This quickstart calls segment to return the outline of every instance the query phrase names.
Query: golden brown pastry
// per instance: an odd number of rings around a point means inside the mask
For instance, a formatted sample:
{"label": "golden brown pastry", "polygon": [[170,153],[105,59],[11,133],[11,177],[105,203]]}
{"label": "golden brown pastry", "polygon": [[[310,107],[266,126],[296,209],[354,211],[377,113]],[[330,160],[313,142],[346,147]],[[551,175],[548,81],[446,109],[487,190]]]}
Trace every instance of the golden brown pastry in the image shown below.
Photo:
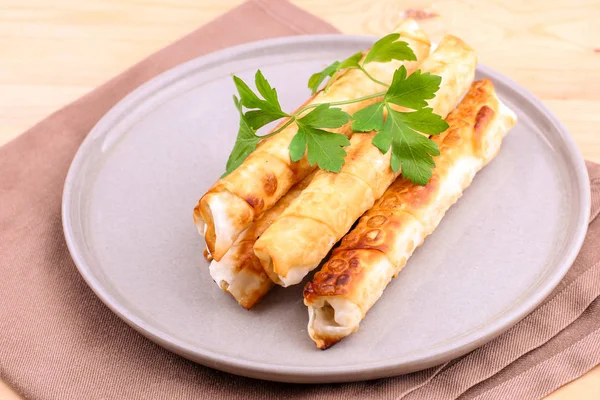
{"label": "golden brown pastry", "polygon": [[[400,173],[392,171],[390,164],[391,150],[384,154],[371,143],[375,132],[354,135],[348,148],[345,162],[339,174],[320,170],[309,185],[274,222],[255,243],[254,251],[270,278],[276,283],[283,286],[297,284],[324,259],[335,243],[343,237],[358,218],[373,205]],[[460,39],[448,35],[439,44],[437,48],[418,68],[424,73],[428,72],[443,77],[436,97],[427,102],[434,112],[444,119],[467,91],[474,78],[477,60],[474,51]]]}
{"label": "golden brown pastry", "polygon": [[308,332],[319,348],[326,349],[357,330],[361,321],[367,312],[379,298],[390,281],[402,269],[413,252],[438,225],[445,213],[470,184],[475,174],[497,154],[504,136],[516,122],[516,115],[497,99],[492,83],[488,80],[474,82],[464,101],[445,119],[451,127],[440,135],[433,138],[440,148],[440,155],[434,158],[436,165],[431,179],[426,186],[418,186],[400,176],[370,210],[363,215],[355,228],[345,236],[340,245],[323,267],[304,288],[304,300],[309,312]]}
{"label": "golden brown pastry", "polygon": [[269,210],[247,228],[238,238],[234,244],[220,261],[212,260],[209,268],[211,276],[220,288],[233,296],[238,303],[247,309],[251,308],[272,288],[274,284],[264,271],[253,251],[253,246],[256,240],[268,227],[308,185],[314,175],[314,171],[295,185]]}
{"label": "golden brown pastry", "polygon": [[[223,257],[241,233],[265,212],[271,208],[292,186],[313,171],[317,167],[309,165],[306,156],[296,164],[290,160],[288,147],[297,130],[297,125],[292,123],[278,134],[262,141],[254,152],[233,172],[217,181],[200,200],[194,211],[194,219],[200,233],[205,235],[207,246],[213,258],[218,261]],[[401,40],[406,41],[416,55],[417,61],[405,62],[395,60],[384,63],[373,62],[366,65],[366,69],[374,78],[389,84],[396,69],[403,65],[412,73],[424,58],[429,54],[430,44],[427,36],[413,20],[405,20],[394,31],[401,34]],[[319,92],[305,103],[326,103],[346,100],[374,94],[383,91],[384,87],[368,78],[361,70],[351,69],[336,77],[328,90]],[[378,100],[378,98],[340,106],[342,110],[350,114]],[[332,131],[350,136],[352,132],[349,124]]]}

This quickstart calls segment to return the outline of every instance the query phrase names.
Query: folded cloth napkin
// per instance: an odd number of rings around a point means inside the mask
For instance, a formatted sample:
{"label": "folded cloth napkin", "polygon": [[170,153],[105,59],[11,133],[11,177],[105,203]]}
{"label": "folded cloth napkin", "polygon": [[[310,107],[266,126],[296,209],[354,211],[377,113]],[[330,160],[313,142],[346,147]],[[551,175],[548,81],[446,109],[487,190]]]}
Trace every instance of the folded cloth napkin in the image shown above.
{"label": "folded cloth napkin", "polygon": [[600,362],[600,223],[596,217],[600,209],[600,165],[588,164],[592,188],[592,212],[588,234],[580,254],[565,279],[541,306],[502,336],[461,358],[431,369],[399,377],[346,384],[318,385],[295,385],[267,382],[233,376],[192,363],[163,349],[141,336],[116,317],[98,300],[79,275],[69,255],[62,233],[60,211],[62,187],[68,167],[80,143],[100,117],[123,96],[150,78],[184,61],[227,46],[272,37],[300,34],[336,32],[332,26],[284,1],[251,0],[138,64],[81,99],[52,115],[0,150],[0,377],[24,396],[33,399],[281,399],[390,398],[395,399],[520,399],[541,397],[582,374]]}

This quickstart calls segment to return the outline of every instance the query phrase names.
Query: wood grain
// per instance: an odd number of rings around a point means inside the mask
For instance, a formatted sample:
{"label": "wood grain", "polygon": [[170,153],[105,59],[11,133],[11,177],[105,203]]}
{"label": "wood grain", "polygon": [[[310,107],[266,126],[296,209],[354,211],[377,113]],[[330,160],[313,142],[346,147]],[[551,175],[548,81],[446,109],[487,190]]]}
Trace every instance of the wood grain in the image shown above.
{"label": "wood grain", "polygon": [[[587,159],[600,161],[600,76],[600,0],[466,0],[456,1],[406,0],[292,0],[299,6],[319,15],[345,33],[380,35],[389,31],[404,15],[419,17],[434,40],[448,32],[460,36],[477,50],[481,62],[505,74],[526,87],[545,102],[567,126]],[[238,0],[0,0],[0,144],[7,142],[52,112],[74,100],[141,59],[239,4]],[[552,395],[548,399],[600,399],[600,366]],[[14,398],[0,385],[0,400]]]}

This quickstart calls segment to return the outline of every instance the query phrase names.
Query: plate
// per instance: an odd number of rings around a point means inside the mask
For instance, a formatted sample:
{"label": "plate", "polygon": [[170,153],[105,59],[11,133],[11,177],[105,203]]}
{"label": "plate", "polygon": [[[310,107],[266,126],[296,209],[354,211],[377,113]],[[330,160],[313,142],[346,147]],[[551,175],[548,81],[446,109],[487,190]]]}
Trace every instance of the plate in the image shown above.
{"label": "plate", "polygon": [[519,123],[509,134],[498,157],[479,174],[459,202],[451,208],[435,233],[419,248],[363,322],[358,332],[327,351],[318,351],[306,333],[307,311],[302,299],[302,284],[288,289],[276,288],[251,312],[243,309],[213,283],[202,255],[204,243],[192,221],[192,210],[199,198],[222,173],[239,125],[232,99],[232,72],[250,81],[258,67],[278,90],[284,109],[293,109],[310,95],[305,85],[311,73],[332,61],[369,47],[373,38],[336,35],[321,35],[274,39],[231,48],[185,63],[144,84],[111,109],[96,125],[81,146],[69,170],[63,197],[63,226],[70,252],[82,276],[101,300],[131,326],[155,342],[184,357],[213,368],[249,377],[288,382],[334,382],[371,379],[411,372],[444,362],[478,347],[512,326],[543,300],[565,275],[581,245],[586,231],[590,202],[588,176],[582,159],[569,133],[541,102],[512,81],[484,66],[478,67],[477,78],[489,77],[495,84],[499,95],[518,115]]}

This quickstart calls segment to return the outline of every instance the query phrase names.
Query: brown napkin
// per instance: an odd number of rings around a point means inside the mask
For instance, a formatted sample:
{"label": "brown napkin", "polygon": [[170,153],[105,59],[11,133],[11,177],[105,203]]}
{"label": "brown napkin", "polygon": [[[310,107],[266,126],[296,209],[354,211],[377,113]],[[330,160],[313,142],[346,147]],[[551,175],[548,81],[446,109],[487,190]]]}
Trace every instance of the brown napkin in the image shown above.
{"label": "brown napkin", "polygon": [[280,1],[252,0],[140,63],[81,99],[54,114],[11,143],[0,149],[0,377],[26,397],[38,399],[190,399],[206,398],[227,399],[335,399],[344,398],[443,399],[460,397],[466,399],[509,399],[538,398],[586,372],[600,361],[600,220],[595,220],[600,208],[600,165],[588,164],[592,188],[592,219],[583,249],[567,276],[542,306],[502,336],[462,358],[438,367],[401,377],[348,384],[320,385],[295,385],[272,383],[233,376],[197,365],[160,348],[131,329],[107,309],[94,295],[79,275],[68,253],[62,233],[60,211],[62,187],[68,166],[79,144],[99,118],[122,97],[148,79],[184,61],[227,46],[271,37],[298,34],[335,32],[334,28],[290,4]]}

